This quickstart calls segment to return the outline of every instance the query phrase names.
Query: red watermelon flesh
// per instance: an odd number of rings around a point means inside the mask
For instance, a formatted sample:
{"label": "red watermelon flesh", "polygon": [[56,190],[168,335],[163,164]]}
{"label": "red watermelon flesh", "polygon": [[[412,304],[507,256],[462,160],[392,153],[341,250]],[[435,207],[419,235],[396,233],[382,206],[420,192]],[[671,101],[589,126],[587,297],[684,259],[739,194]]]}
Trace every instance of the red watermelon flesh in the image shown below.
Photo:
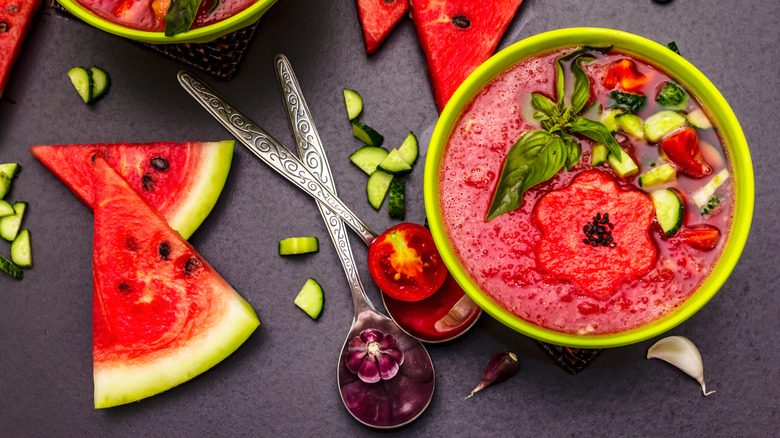
{"label": "red watermelon flesh", "polygon": [[12,67],[20,52],[22,45],[31,25],[33,17],[39,8],[41,0],[0,0],[0,97],[2,95]]}
{"label": "red watermelon flesh", "polygon": [[427,59],[429,74],[437,106],[440,113],[452,95],[469,74],[493,54],[499,41],[523,0],[497,0],[493,1],[475,0],[410,0],[410,14],[414,22],[419,40]]}
{"label": "red watermelon flesh", "polygon": [[57,176],[84,204],[93,209],[93,195],[94,191],[92,157],[101,154],[143,198],[168,219],[170,225],[188,239],[213,208],[225,183],[230,167],[234,144],[233,140],[209,143],[190,142],[184,143],[160,142],[141,144],[126,143],[112,144],[101,143],[89,144],[34,146],[30,152]]}
{"label": "red watermelon flesh", "polygon": [[408,0],[356,0],[359,15],[362,26],[367,54],[373,54],[408,10]]}
{"label": "red watermelon flesh", "polygon": [[94,235],[93,352],[96,408],[108,407],[141,399],[169,389],[205,371],[229,355],[243,343],[259,324],[255,312],[194,248],[169,227],[167,221],[126,182],[99,154],[94,163]]}

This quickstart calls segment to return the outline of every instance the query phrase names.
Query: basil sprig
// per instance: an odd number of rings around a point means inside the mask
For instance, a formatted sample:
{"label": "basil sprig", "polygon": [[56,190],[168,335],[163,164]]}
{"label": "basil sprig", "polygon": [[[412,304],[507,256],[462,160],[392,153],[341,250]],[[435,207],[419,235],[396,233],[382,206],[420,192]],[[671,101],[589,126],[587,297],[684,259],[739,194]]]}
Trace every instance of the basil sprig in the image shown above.
{"label": "basil sprig", "polygon": [[165,36],[170,37],[182,32],[189,30],[193,23],[197,12],[202,0],[172,0],[168,10],[165,15],[166,24],[164,32]]}
{"label": "basil sprig", "polygon": [[[564,167],[570,170],[581,160],[582,148],[574,134],[583,136],[605,145],[615,157],[622,160],[622,150],[606,126],[597,121],[576,116],[582,112],[590,97],[590,82],[581,65],[596,59],[586,53],[595,50],[608,52],[612,47],[587,47],[587,46],[556,59],[556,101],[538,93],[531,94],[531,104],[536,111],[534,118],[538,120],[544,129],[537,129],[524,133],[508,152],[496,190],[486,217],[487,221],[518,208],[522,205],[523,195],[528,189],[553,177]],[[570,94],[566,92],[564,62],[569,61],[574,82]]]}

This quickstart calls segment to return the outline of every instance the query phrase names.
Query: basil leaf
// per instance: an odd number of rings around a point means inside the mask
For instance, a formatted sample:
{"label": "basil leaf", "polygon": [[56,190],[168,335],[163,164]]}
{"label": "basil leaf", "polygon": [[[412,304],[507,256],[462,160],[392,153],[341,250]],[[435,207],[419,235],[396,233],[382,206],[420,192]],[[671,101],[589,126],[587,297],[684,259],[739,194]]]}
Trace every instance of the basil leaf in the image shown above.
{"label": "basil leaf", "polygon": [[201,0],[171,0],[170,7],[165,15],[166,25],[164,33],[169,37],[179,33],[187,31],[191,27],[201,2]]}
{"label": "basil leaf", "polygon": [[679,55],[681,55],[677,45],[676,42],[673,41],[667,44],[667,46],[668,48]]}
{"label": "basil leaf", "polygon": [[567,154],[566,165],[567,171],[569,171],[578,164],[581,158],[582,154],[582,148],[580,144],[575,141],[565,141],[567,149]]}
{"label": "basil leaf", "polygon": [[571,67],[575,83],[571,99],[572,113],[577,114],[580,112],[590,98],[590,83],[587,75],[582,68],[582,63],[592,61],[596,58],[585,56],[581,56],[575,60]]}
{"label": "basil leaf", "polygon": [[588,51],[598,51],[603,53],[607,53],[612,50],[613,45],[608,45],[604,46],[584,46],[566,55],[559,57],[556,62],[556,81],[557,99],[559,107],[563,107],[564,103],[565,86],[564,81],[563,62],[576,57]]}
{"label": "basil leaf", "polygon": [[524,133],[511,149],[506,157],[499,182],[486,218],[486,221],[516,209],[522,205],[522,197],[526,190],[533,186],[549,179],[557,173],[564,165],[567,157],[563,140],[547,131],[539,130],[535,130]]}
{"label": "basil leaf", "polygon": [[553,117],[555,115],[559,113],[559,109],[557,105],[551,100],[545,96],[534,92],[531,96],[531,103],[534,108],[543,113],[549,117]]}
{"label": "basil leaf", "polygon": [[575,117],[571,124],[571,131],[581,134],[597,142],[605,145],[608,149],[618,160],[622,160],[622,152],[620,147],[616,140],[613,138],[608,128],[602,123],[582,117]]}

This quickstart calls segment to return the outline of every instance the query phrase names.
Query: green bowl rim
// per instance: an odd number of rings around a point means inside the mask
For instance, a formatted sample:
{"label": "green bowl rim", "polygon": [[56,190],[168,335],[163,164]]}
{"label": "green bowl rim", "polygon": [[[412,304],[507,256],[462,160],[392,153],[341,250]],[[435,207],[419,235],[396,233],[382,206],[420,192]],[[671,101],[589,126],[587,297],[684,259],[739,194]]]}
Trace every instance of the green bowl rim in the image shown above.
{"label": "green bowl rim", "polygon": [[213,40],[228,33],[249,25],[260,18],[277,0],[258,0],[247,8],[235,15],[211,25],[182,32],[171,37],[166,37],[163,32],[152,32],[128,28],[111,22],[95,14],[75,0],[56,0],[65,8],[74,15],[92,26],[112,34],[131,39],[154,44],[171,44],[193,42],[201,43]]}
{"label": "green bowl rim", "polygon": [[[754,197],[754,181],[752,164],[746,139],[737,119],[727,102],[711,82],[697,68],[665,46],[639,36],[618,30],[586,27],[561,29],[542,33],[517,42],[496,54],[480,66],[462,83],[443,110],[432,134],[426,157],[424,189],[425,207],[434,240],[450,272],[471,298],[491,316],[514,330],[539,340],[559,345],[582,348],[610,348],[636,343],[664,333],[686,320],[710,300],[726,280],[737,263],[746,242],[752,220]],[[710,112],[719,127],[731,157],[735,186],[735,214],[726,246],[712,273],[691,297],[669,314],[648,324],[625,332],[601,335],[579,335],[563,333],[544,328],[521,319],[508,311],[484,294],[461,265],[448,241],[442,220],[438,197],[440,163],[443,150],[450,133],[462,110],[485,84],[508,67],[530,56],[563,47],[613,43],[618,50],[648,60],[685,84]]]}

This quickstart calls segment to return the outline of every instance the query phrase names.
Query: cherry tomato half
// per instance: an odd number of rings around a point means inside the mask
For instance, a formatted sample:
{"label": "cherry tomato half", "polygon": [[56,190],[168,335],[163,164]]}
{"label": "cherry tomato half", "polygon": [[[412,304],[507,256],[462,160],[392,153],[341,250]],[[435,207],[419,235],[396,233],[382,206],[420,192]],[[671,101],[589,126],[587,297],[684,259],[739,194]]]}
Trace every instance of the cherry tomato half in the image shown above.
{"label": "cherry tomato half", "polygon": [[679,232],[678,235],[685,243],[695,248],[702,250],[711,250],[716,246],[720,238],[720,232],[716,227],[706,224],[701,224]]}
{"label": "cherry tomato half", "polygon": [[409,302],[420,301],[430,296],[440,288],[446,279],[448,272],[434,243],[430,231],[424,227],[413,223],[402,223],[389,229],[375,239],[369,249],[368,256],[369,270],[374,280],[381,290],[389,296],[397,300]]}
{"label": "cherry tomato half", "polygon": [[615,64],[608,70],[603,82],[607,89],[613,89],[619,84],[624,91],[633,92],[640,90],[648,80],[647,76],[639,72],[634,62],[628,59],[623,59]]}
{"label": "cherry tomato half", "polygon": [[694,128],[687,128],[677,132],[666,138],[660,144],[660,146],[672,162],[685,173],[696,178],[700,178],[711,174],[713,169],[704,159],[700,151],[698,138]]}

